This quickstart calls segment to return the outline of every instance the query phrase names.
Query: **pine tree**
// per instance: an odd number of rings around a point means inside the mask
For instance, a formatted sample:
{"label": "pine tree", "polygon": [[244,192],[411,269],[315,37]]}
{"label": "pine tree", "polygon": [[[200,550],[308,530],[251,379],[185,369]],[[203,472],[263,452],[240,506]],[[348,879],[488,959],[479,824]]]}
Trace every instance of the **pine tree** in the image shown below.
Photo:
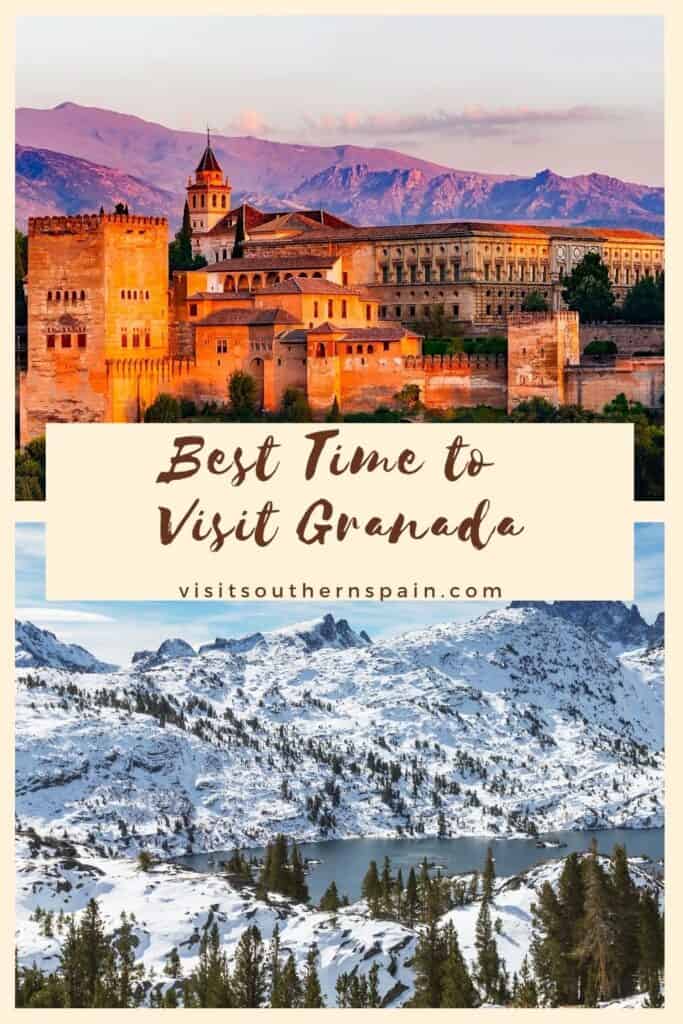
{"label": "pine tree", "polygon": [[585,971],[575,953],[580,943],[583,924],[585,889],[581,865],[577,853],[572,853],[565,860],[558,884],[559,919],[556,924],[557,929],[556,936],[561,948],[561,969],[558,973],[558,996],[563,1004],[574,1005],[581,1001],[586,982]]}
{"label": "pine tree", "polygon": [[533,978],[527,956],[525,956],[521,966],[520,975],[514,992],[513,1001],[514,1006],[520,1008],[533,1008],[538,1006],[538,994],[536,984]]}
{"label": "pine tree", "polygon": [[270,944],[269,961],[270,987],[270,1005],[274,1008],[282,1008],[282,969],[280,961],[280,935],[278,923],[276,921],[273,931]]}
{"label": "pine tree", "polygon": [[491,919],[489,901],[483,898],[477,921],[475,933],[475,947],[477,952],[476,967],[476,975],[478,984],[485,1000],[492,1001],[498,997],[499,976],[501,967]]}
{"label": "pine tree", "polygon": [[407,884],[404,905],[405,909],[404,912],[406,923],[412,928],[417,918],[419,908],[418,891],[416,875],[412,865],[409,872]]}
{"label": "pine tree", "polygon": [[307,955],[303,983],[303,1008],[321,1008],[325,1005],[316,967],[317,955],[317,950],[314,944],[310,948]]}
{"label": "pine tree", "polygon": [[647,892],[643,892],[640,897],[638,931],[639,955],[639,982],[641,991],[647,992],[650,998],[657,998],[661,997],[660,978],[660,972],[664,965],[663,921],[659,911],[656,897]]}
{"label": "pine tree", "polygon": [[166,958],[166,963],[164,968],[164,972],[166,975],[174,980],[178,980],[182,978],[182,968],[179,953],[177,947],[174,947]]}
{"label": "pine tree", "polygon": [[84,1001],[83,1006],[92,1007],[101,1005],[101,990],[103,974],[111,950],[105,933],[99,905],[95,899],[89,899],[78,929],[78,939],[79,953],[83,967],[83,985]]}
{"label": "pine tree", "polygon": [[319,906],[320,910],[336,913],[341,905],[339,894],[334,879],[327,888],[320,900]]}
{"label": "pine tree", "polygon": [[638,892],[631,878],[626,851],[624,845],[616,845],[611,858],[611,892],[613,911],[616,982],[616,995],[622,998],[635,993],[640,953],[638,937],[639,915],[639,901]]}
{"label": "pine tree", "polygon": [[437,920],[433,919],[421,928],[418,939],[413,960],[414,980],[414,995],[409,1005],[420,1008],[438,1008],[441,1004],[444,973],[444,966],[446,959],[446,947],[443,935],[438,926]]}
{"label": "pine tree", "polygon": [[380,880],[376,861],[372,860],[362,882],[361,891],[363,898],[367,901],[370,912],[373,917],[378,916],[382,892]]}
{"label": "pine tree", "polygon": [[303,994],[302,985],[297,972],[294,956],[291,953],[282,969],[279,996],[279,1006],[282,1008],[298,1008],[302,1006]]}
{"label": "pine tree", "polygon": [[305,880],[305,870],[303,861],[295,841],[292,845],[290,860],[291,876],[291,895],[296,900],[304,903],[308,902],[309,895],[308,887]]}
{"label": "pine tree", "polygon": [[493,901],[495,878],[495,867],[492,849],[489,845],[487,852],[484,869],[482,875],[482,898],[489,903]]}
{"label": "pine tree", "polygon": [[369,1008],[378,1008],[382,1005],[379,991],[379,965],[375,962],[368,973],[367,996],[366,1006]]}
{"label": "pine tree", "polygon": [[242,935],[236,949],[234,969],[232,977],[232,986],[234,1005],[241,1008],[257,1008],[263,1005],[266,993],[266,973],[264,963],[264,954],[260,931],[256,925],[251,925]]}
{"label": "pine tree", "polygon": [[445,928],[444,937],[445,952],[442,970],[440,1006],[444,1008],[471,1008],[478,1005],[477,994],[464,959],[460,950],[456,931],[453,923],[449,921]]}
{"label": "pine tree", "polygon": [[589,1005],[593,1005],[599,1000],[606,1000],[612,998],[616,990],[617,967],[614,943],[614,918],[610,905],[608,880],[597,856],[597,852],[594,848],[589,857],[584,861],[585,875],[585,907],[582,938],[577,951],[580,960],[588,968],[587,991],[590,1001]]}

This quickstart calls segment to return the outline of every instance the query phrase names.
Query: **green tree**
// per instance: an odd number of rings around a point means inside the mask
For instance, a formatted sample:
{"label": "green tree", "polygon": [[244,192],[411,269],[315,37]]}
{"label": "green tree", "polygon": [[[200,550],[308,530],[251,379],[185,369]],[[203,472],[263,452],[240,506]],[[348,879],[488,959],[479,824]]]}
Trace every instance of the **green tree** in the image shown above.
{"label": "green tree", "polygon": [[563,278],[562,283],[564,287],[562,295],[569,308],[578,311],[581,322],[590,322],[607,320],[613,315],[615,300],[611,285],[608,268],[598,253],[587,253],[572,269],[571,274]]}
{"label": "green tree", "polygon": [[436,920],[430,921],[420,929],[413,960],[414,980],[414,994],[410,1006],[420,1008],[436,1008],[442,1005],[444,970],[447,955],[446,942]]}
{"label": "green tree", "polygon": [[639,920],[639,896],[630,874],[626,851],[624,845],[615,845],[611,860],[611,893],[614,928],[614,940],[616,965],[616,995],[622,998],[630,995],[635,992],[640,955],[638,936]]}
{"label": "green tree", "polygon": [[241,1008],[257,1008],[263,1005],[267,989],[263,945],[260,932],[256,925],[251,925],[242,935],[236,949],[234,969],[232,976],[232,986],[234,1005]]}
{"label": "green tree", "polygon": [[495,882],[495,865],[492,848],[489,846],[487,849],[485,864],[482,874],[482,898],[490,903],[493,899]]}
{"label": "green tree", "polygon": [[198,254],[194,255],[192,251],[192,232],[189,207],[186,200],[184,206],[182,224],[174,239],[169,245],[169,276],[175,271],[200,269],[208,264],[206,259]]}
{"label": "green tree", "polygon": [[286,422],[310,422],[312,419],[312,412],[306,396],[304,392],[298,389],[288,388],[283,395],[281,405],[281,418]]}
{"label": "green tree", "polygon": [[476,967],[476,978],[484,999],[489,1002],[497,1000],[501,965],[491,919],[489,901],[483,898],[475,929]]}
{"label": "green tree", "polygon": [[449,920],[444,931],[444,957],[442,969],[440,1006],[444,1008],[472,1008],[478,1006],[478,997],[465,961],[460,950],[456,931],[453,922]]}
{"label": "green tree", "polygon": [[314,944],[308,951],[304,972],[302,1001],[304,1008],[322,1008],[325,1004],[316,967],[317,959],[317,949]]}
{"label": "green tree", "polygon": [[45,437],[40,437],[28,443],[23,449],[16,452],[15,457],[15,494],[16,500],[44,500],[45,494],[46,463],[45,458]]}
{"label": "green tree", "polygon": [[278,1005],[282,1008],[298,1008],[302,1006],[303,996],[303,990],[301,982],[296,969],[296,963],[293,954],[290,954],[286,962],[282,971],[278,999]]}
{"label": "green tree", "polygon": [[234,371],[230,377],[228,387],[230,408],[233,414],[239,421],[248,421],[256,418],[258,412],[257,387],[255,379],[250,375],[241,371]]}
{"label": "green tree", "polygon": [[624,320],[633,323],[663,323],[665,314],[664,273],[654,276],[646,275],[628,291],[623,303],[621,314]]}
{"label": "green tree", "polygon": [[27,324],[27,313],[26,298],[24,292],[24,278],[28,272],[28,237],[15,228],[15,326],[24,328]]}
{"label": "green tree", "polygon": [[381,901],[382,890],[376,861],[372,860],[364,877],[361,886],[361,893],[364,899],[367,901],[370,912],[373,917],[378,915]]}
{"label": "green tree", "polygon": [[577,950],[580,961],[587,967],[586,1003],[593,1006],[599,1000],[607,1000],[613,997],[616,991],[617,971],[617,961],[614,942],[615,924],[610,898],[609,881],[594,849],[584,863],[585,893],[585,904],[582,939]]}
{"label": "green tree", "polygon": [[534,1008],[538,1006],[538,994],[536,985],[531,972],[527,956],[525,956],[521,966],[520,975],[513,1003],[516,1008]]}
{"label": "green tree", "polygon": [[153,403],[145,409],[144,418],[144,422],[178,422],[180,418],[180,404],[177,398],[167,393],[160,393]]}
{"label": "green tree", "polygon": [[320,900],[319,906],[320,910],[336,913],[341,905],[341,902],[335,881],[333,880],[327,888]]}
{"label": "green tree", "polygon": [[423,405],[420,398],[420,387],[416,384],[407,384],[399,392],[394,395],[394,400],[401,415],[413,417],[418,416],[423,410]]}
{"label": "green tree", "polygon": [[526,294],[521,305],[522,312],[546,312],[550,309],[547,300],[541,292],[537,290],[532,290]]}

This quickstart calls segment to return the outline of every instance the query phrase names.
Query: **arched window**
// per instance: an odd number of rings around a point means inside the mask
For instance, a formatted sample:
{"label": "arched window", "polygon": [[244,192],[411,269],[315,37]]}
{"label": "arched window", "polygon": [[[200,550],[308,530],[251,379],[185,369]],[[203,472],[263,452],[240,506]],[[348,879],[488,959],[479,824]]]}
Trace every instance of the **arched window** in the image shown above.
{"label": "arched window", "polygon": [[366,305],[366,320],[371,320],[371,307],[368,303],[368,305]]}
{"label": "arched window", "polygon": [[77,293],[76,291],[72,291],[72,293],[71,298],[73,303],[77,302],[78,298]]}
{"label": "arched window", "polygon": [[221,205],[224,210],[226,207],[226,196],[224,195],[222,196]]}
{"label": "arched window", "polygon": [[346,354],[351,354],[353,353],[353,349],[352,345],[347,345],[346,348]]}
{"label": "arched window", "polygon": [[342,318],[346,318],[347,316],[347,300],[343,299],[341,302],[341,314]]}
{"label": "arched window", "polygon": [[360,344],[358,344],[356,348],[357,355],[358,354],[362,354],[363,350],[363,346]]}
{"label": "arched window", "polygon": [[137,300],[138,296],[138,294],[137,290],[134,290],[133,295],[134,300]]}
{"label": "arched window", "polygon": [[201,197],[201,206],[204,207],[205,205],[205,196],[202,192]]}
{"label": "arched window", "polygon": [[334,315],[334,305],[333,300],[328,300],[327,309],[327,314],[330,318]]}
{"label": "arched window", "polygon": [[317,271],[312,274],[313,278],[321,279],[322,278],[322,274],[318,271]]}
{"label": "arched window", "polygon": [[52,292],[50,289],[47,294],[47,301],[50,302],[52,301]]}
{"label": "arched window", "polygon": [[259,290],[262,286],[262,278],[260,274],[255,274],[252,278],[252,290]]}
{"label": "arched window", "polygon": [[61,300],[61,293],[58,289],[55,294],[55,300],[56,302],[60,302]]}
{"label": "arched window", "polygon": [[319,358],[325,358],[325,347],[323,343],[318,343],[316,351],[316,356]]}
{"label": "arched window", "polygon": [[239,278],[238,283],[238,291],[245,291],[249,290],[249,286],[248,279],[246,274],[242,274]]}
{"label": "arched window", "polygon": [[192,197],[192,204],[193,208],[196,208],[196,194],[193,194]]}
{"label": "arched window", "polygon": [[298,275],[299,277],[300,278],[307,278],[308,276],[306,272],[302,272]]}
{"label": "arched window", "polygon": [[372,354],[374,352],[374,348],[372,344],[369,344],[367,350],[368,354]]}
{"label": "arched window", "polygon": [[80,299],[81,301],[85,301],[86,295],[84,290],[81,290],[80,295]]}
{"label": "arched window", "polygon": [[127,293],[127,298],[130,300],[132,296],[130,290],[128,290]]}
{"label": "arched window", "polygon": [[149,300],[150,296],[150,294],[148,290],[145,290],[145,300]]}
{"label": "arched window", "polygon": [[319,305],[318,301],[314,301],[313,306],[313,313],[315,319],[319,316]]}
{"label": "arched window", "polygon": [[212,206],[215,207],[217,206],[217,198],[216,194],[212,194]]}
{"label": "arched window", "polygon": [[122,348],[127,348],[128,343],[127,334],[124,330],[121,335],[121,344]]}
{"label": "arched window", "polygon": [[150,347],[151,345],[151,340],[150,331],[146,329],[145,334],[145,347]]}
{"label": "arched window", "polygon": [[235,291],[235,283],[234,279],[232,275],[227,275],[224,280],[223,289],[224,292],[231,292]]}

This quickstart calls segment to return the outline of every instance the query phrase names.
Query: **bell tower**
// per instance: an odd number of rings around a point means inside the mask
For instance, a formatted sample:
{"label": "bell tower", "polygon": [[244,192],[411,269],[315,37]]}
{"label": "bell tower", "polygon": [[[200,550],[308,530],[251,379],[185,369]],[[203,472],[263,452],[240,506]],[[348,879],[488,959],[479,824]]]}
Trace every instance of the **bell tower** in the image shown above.
{"label": "bell tower", "polygon": [[210,132],[207,127],[207,144],[195,172],[194,180],[190,177],[186,188],[188,205],[193,236],[203,235],[212,229],[230,209],[231,195],[231,186],[228,178],[224,176],[221,168],[211,147]]}

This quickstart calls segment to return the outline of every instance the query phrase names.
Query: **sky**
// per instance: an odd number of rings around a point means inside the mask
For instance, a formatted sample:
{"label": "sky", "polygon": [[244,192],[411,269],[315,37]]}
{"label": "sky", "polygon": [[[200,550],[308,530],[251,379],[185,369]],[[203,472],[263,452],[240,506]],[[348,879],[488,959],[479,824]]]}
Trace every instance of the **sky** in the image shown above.
{"label": "sky", "polygon": [[649,185],[663,185],[663,18],[652,16],[411,16],[196,17],[24,17],[17,20],[16,105],[47,108],[69,101],[128,113],[178,129],[203,130],[207,123],[218,133],[248,135],[280,141],[327,145],[347,143],[392,148],[454,168],[495,173],[532,174],[547,167],[565,175],[598,172]]}
{"label": "sky", "polygon": [[[49,603],[45,601],[45,524],[17,524],[15,551],[16,592],[16,617],[53,632],[63,641],[80,644],[101,658],[126,665],[135,650],[157,648],[164,639],[178,636],[196,646],[219,637],[238,637],[260,630],[266,631],[321,617],[329,611],[337,618],[345,617],[356,630],[365,629],[373,639],[388,637],[418,627],[474,618],[499,605],[494,602],[319,602],[171,602]],[[644,523],[635,526],[635,553],[636,601],[644,617],[651,622],[664,607],[664,526],[660,523]]]}

